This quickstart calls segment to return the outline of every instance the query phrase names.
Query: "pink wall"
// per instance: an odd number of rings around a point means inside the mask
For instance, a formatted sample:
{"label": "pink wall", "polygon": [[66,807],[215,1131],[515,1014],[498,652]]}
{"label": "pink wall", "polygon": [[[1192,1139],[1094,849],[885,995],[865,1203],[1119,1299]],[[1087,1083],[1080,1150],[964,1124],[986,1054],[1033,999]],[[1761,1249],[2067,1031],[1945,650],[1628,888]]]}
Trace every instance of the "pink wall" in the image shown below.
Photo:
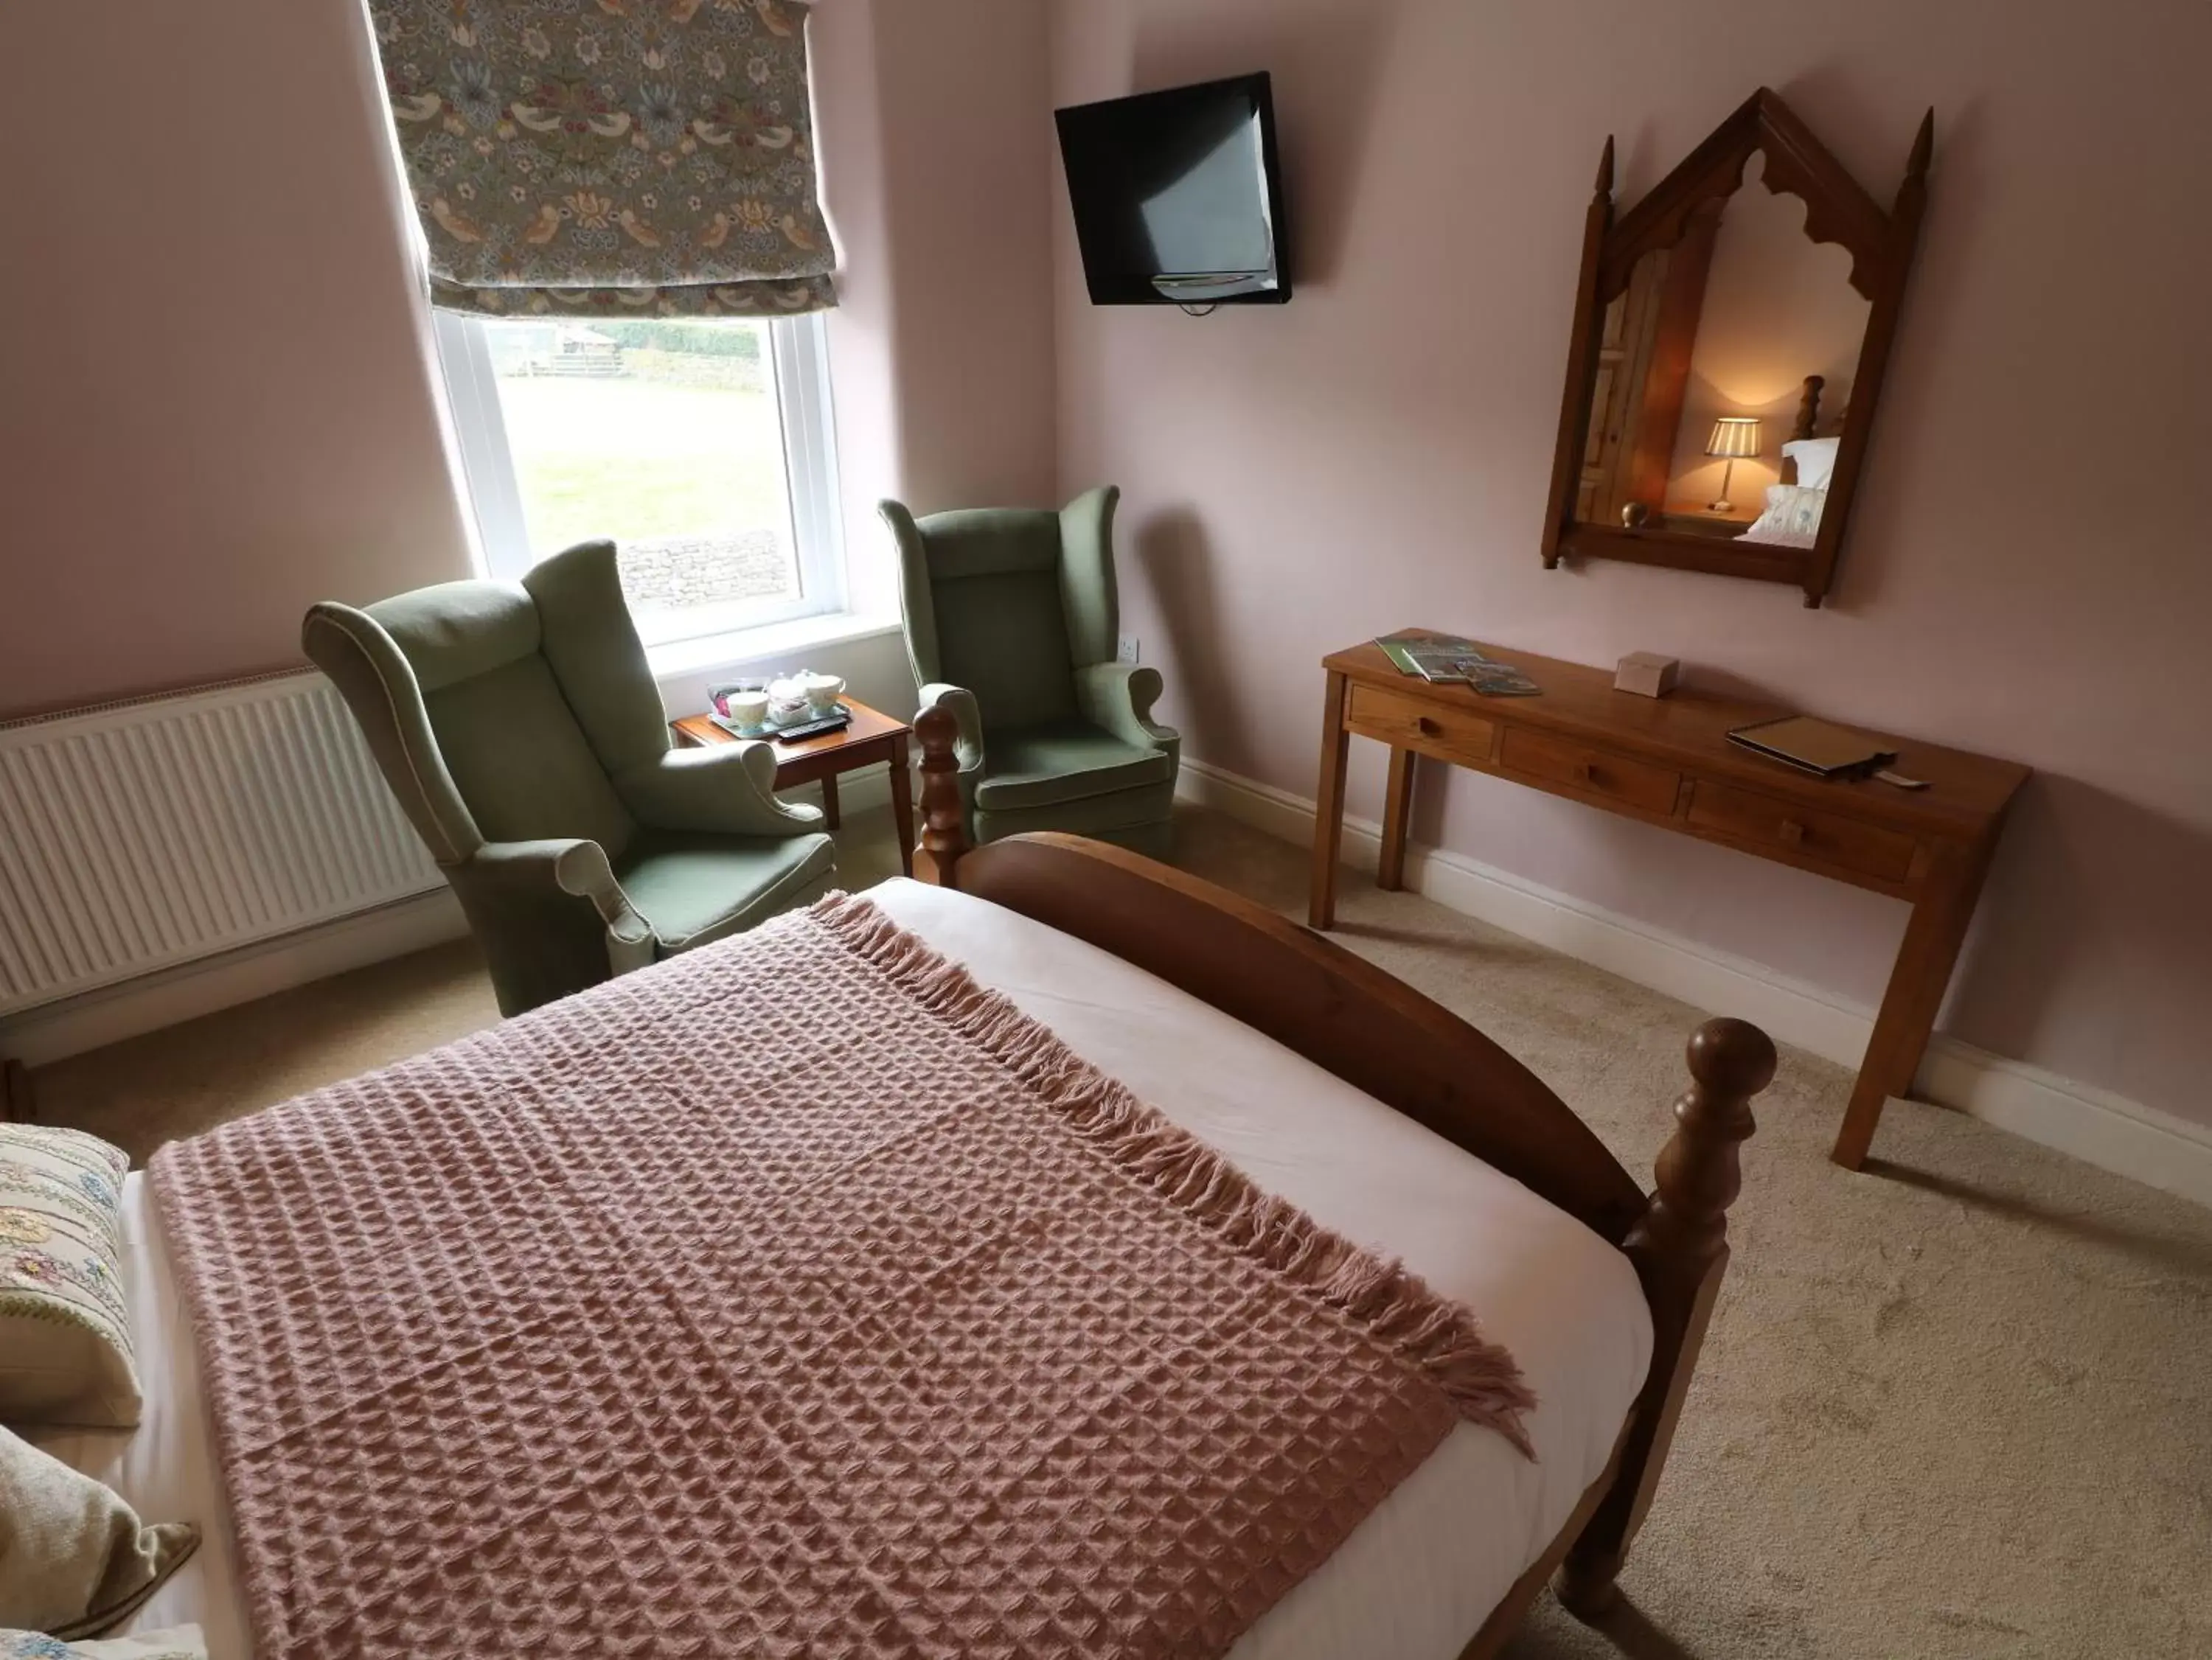
{"label": "pink wall", "polygon": [[16,712],[289,665],[303,609],[323,597],[366,597],[466,573],[469,545],[447,470],[422,313],[410,302],[409,258],[360,9],[332,0],[221,0],[204,5],[106,9],[51,4],[10,9],[0,63],[0,117],[12,141],[8,233],[0,235],[0,460],[8,515],[0,536],[0,712]]}
{"label": "pink wall", "polygon": [[[1310,796],[1323,651],[1389,627],[1429,622],[1593,663],[1643,647],[1679,654],[1707,677],[1834,715],[2027,760],[2040,771],[2011,826],[1946,1023],[1967,1041],[2209,1123],[2212,1046],[2201,1011],[2212,981],[2211,560],[2197,477],[2209,435],[2197,368],[2212,359],[2211,242],[2194,211],[2212,197],[2212,115],[2198,68],[2212,53],[2212,12],[2139,0],[2093,14],[2047,3],[2004,11],[1892,1],[1753,14],[1726,3],[1336,3],[1334,0],[1059,0],[1053,15],[1056,103],[1267,67],[1275,74],[1298,265],[1294,303],[1191,320],[1171,311],[1096,311],[1084,299],[1064,203],[1057,205],[1061,484],[1124,484],[1124,603],[1196,757]],[[1892,192],[1921,110],[1936,106],[1940,135],[1927,238],[1839,590],[1819,613],[1782,588],[1617,565],[1546,573],[1537,555],[1583,209],[1601,143],[1616,133],[1632,200],[1762,82],[1780,90],[1881,200]],[[1416,835],[1870,1005],[1903,925],[1898,904],[1464,773],[1424,782]],[[1352,808],[1378,813],[1380,754],[1358,744]]]}
{"label": "pink wall", "polygon": [[[851,606],[861,613],[896,615],[896,571],[876,503],[892,495],[924,512],[998,501],[1046,502],[1055,484],[1054,249],[1048,212],[1052,186],[1047,15],[1030,0],[823,0],[809,24],[824,201],[841,254],[840,308],[830,316],[830,347]],[[837,663],[863,697],[883,706],[910,706],[915,691],[901,639],[866,642],[860,668]]]}
{"label": "pink wall", "polygon": [[[892,301],[897,339],[902,433],[902,492],[915,511],[1050,500],[1055,482],[1054,251],[1048,212],[1057,162],[1046,82],[1049,17],[1036,0],[876,0],[878,107],[886,143]],[[872,516],[852,534],[876,534]]]}

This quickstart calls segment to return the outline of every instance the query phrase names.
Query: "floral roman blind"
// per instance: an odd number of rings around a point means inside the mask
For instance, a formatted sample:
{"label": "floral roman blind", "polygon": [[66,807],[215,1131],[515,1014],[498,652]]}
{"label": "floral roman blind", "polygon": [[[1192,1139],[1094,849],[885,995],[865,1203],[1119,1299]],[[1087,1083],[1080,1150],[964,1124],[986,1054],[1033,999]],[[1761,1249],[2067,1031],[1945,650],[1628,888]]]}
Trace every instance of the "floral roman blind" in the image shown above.
{"label": "floral roman blind", "polygon": [[805,46],[806,6],[795,0],[368,0],[403,161],[428,246],[433,304],[477,312],[714,316],[781,315],[834,306],[832,243],[817,201]]}

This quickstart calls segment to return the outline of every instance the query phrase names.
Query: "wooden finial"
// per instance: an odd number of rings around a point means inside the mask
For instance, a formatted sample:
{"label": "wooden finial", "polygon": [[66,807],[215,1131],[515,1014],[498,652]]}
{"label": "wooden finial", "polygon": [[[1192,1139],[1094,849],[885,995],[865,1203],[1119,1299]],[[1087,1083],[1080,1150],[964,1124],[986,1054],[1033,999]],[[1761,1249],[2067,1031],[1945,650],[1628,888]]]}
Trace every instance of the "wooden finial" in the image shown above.
{"label": "wooden finial", "polygon": [[1809,439],[1816,436],[1821,397],[1825,385],[1825,377],[1819,375],[1811,375],[1805,378],[1800,407],[1792,431],[1792,440]]}
{"label": "wooden finial", "polygon": [[1737,1020],[1717,1019],[1703,1024],[1692,1036],[1686,1053],[1694,1085],[1675,1104],[1677,1130],[1656,1160],[1656,1200],[1644,1222],[1644,1233],[1657,1251],[1700,1272],[1725,1243],[1725,1213],[1741,1189],[1738,1146],[1755,1131],[1749,1101],[1771,1081],[1778,1060],[1772,1043],[1758,1027]]}
{"label": "wooden finial", "polygon": [[1615,148],[1613,136],[1609,134],[1603,148],[1595,181],[1595,194],[1601,199],[1609,200],[1613,191],[1615,163]]}
{"label": "wooden finial", "polygon": [[1693,1083],[1674,1106],[1678,1128],[1656,1163],[1656,1192],[1622,1247],[1635,1264],[1653,1313],[1655,1355],[1621,1451],[1619,1475],[1562,1565],[1554,1588],[1564,1607],[1585,1621],[1601,1619],[1617,1602],[1616,1577],[1653,1498],[1727,1260],[1725,1215],[1741,1189],[1738,1148],[1755,1130],[1749,1101],[1771,1081],[1777,1063],[1775,1046],[1761,1030],[1740,1020],[1717,1019],[1705,1022],[1691,1038],[1686,1056]]}
{"label": "wooden finial", "polygon": [[957,721],[948,710],[933,706],[917,716],[914,728],[921,745],[921,806],[924,828],[915,851],[915,874],[917,880],[946,888],[957,887],[955,867],[969,848],[965,830],[964,809],[958,784]]}

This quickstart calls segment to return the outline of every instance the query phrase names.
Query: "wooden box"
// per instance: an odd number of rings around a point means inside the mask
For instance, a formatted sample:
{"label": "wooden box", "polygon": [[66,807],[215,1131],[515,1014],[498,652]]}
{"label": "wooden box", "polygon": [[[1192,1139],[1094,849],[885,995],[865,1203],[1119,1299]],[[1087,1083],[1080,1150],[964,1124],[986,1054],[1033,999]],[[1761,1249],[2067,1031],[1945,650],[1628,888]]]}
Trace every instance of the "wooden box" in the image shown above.
{"label": "wooden box", "polygon": [[1664,696],[1674,690],[1679,682],[1680,666],[1679,660],[1650,652],[1634,652],[1619,661],[1614,684],[1615,689],[1655,698]]}

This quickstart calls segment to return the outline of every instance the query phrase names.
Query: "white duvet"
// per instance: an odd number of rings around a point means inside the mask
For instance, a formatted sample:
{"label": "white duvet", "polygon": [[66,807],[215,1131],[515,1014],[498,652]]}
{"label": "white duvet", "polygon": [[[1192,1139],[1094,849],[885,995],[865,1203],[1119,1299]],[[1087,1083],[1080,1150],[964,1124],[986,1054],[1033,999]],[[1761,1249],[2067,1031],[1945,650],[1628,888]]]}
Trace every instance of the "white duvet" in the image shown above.
{"label": "white duvet", "polygon": [[[1232,1651],[1235,1660],[1444,1660],[1458,1653],[1496,1602],[1557,1533],[1603,1466],[1649,1364],[1652,1338],[1647,1308],[1625,1257],[1515,1182],[1206,1005],[1089,945],[973,898],[901,880],[871,894],[892,917],[1048,1026],[1073,1048],[1226,1155],[1255,1180],[1353,1239],[1399,1257],[1445,1294],[1463,1300],[1517,1359],[1540,1403],[1527,1421],[1540,1458],[1532,1465],[1496,1435],[1464,1424],[1357,1530],[1340,1551],[1252,1628]],[[191,1519],[207,1534],[202,1550],[140,1613],[137,1630],[198,1621],[206,1629],[210,1660],[246,1660],[251,1651],[194,1348],[143,1176],[126,1184],[127,1272],[147,1411],[137,1432],[47,1437],[50,1450],[118,1488],[150,1520]]]}

